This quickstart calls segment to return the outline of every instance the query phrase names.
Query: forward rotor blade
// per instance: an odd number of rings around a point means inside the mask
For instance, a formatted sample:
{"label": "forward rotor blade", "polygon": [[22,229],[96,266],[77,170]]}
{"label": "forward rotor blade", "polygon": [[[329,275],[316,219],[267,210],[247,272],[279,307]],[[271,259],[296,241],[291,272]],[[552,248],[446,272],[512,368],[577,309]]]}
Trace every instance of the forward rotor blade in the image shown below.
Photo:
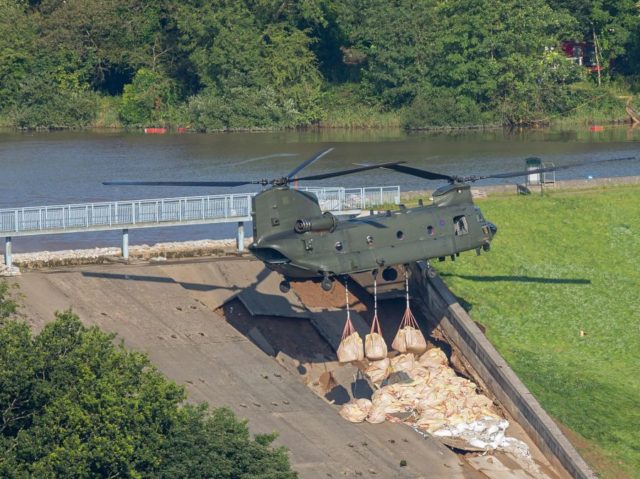
{"label": "forward rotor blade", "polygon": [[573,168],[587,165],[618,161],[625,161],[636,160],[638,157],[621,157],[623,158],[618,158],[580,162],[567,165],[554,166],[514,172],[501,173],[489,175],[463,177],[462,180],[472,182],[484,179],[493,178],[506,178],[524,176]]}
{"label": "forward rotor blade", "polygon": [[296,174],[306,167],[310,165],[329,153],[335,148],[328,148],[323,150],[322,150],[312,157],[306,160],[306,161],[299,165],[286,176],[289,180],[293,179]]}
{"label": "forward rotor blade", "polygon": [[448,175],[432,172],[412,167],[396,164],[389,166],[383,166],[386,168],[403,173],[411,175],[430,180],[446,180],[452,182],[456,180],[456,178]]}
{"label": "forward rotor blade", "polygon": [[297,178],[297,180],[302,180],[306,181],[317,180],[341,176],[368,170],[380,168],[386,168],[391,166],[400,164],[405,162],[392,162],[388,163],[384,163],[375,165],[370,165],[338,171],[326,173]]}
{"label": "forward rotor blade", "polygon": [[129,186],[176,186],[199,187],[232,187],[260,183],[256,181],[112,181],[110,182],[103,182],[102,185]]}

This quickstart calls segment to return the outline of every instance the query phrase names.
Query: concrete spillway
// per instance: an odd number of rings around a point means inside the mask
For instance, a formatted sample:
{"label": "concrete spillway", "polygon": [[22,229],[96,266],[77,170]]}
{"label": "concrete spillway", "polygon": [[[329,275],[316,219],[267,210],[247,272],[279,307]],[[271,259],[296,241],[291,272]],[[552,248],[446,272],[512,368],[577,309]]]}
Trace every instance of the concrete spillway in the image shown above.
{"label": "concrete spillway", "polygon": [[[148,353],[153,363],[171,379],[185,386],[192,402],[206,401],[213,406],[229,406],[240,417],[248,419],[251,430],[256,433],[279,432],[277,443],[288,447],[293,466],[303,478],[350,477],[449,477],[532,477],[515,464],[489,471],[491,463],[467,460],[433,438],[423,438],[402,424],[351,424],[338,416],[338,396],[324,395],[328,381],[338,383],[349,400],[358,388],[357,370],[337,365],[334,351],[344,320],[344,292],[338,284],[332,294],[323,293],[317,285],[305,284],[295,292],[281,293],[278,288],[280,277],[266,270],[260,262],[246,258],[218,258],[157,263],[90,265],[27,272],[16,279],[24,296],[22,311],[37,330],[53,318],[55,311],[72,308],[84,322],[118,334],[128,347]],[[356,287],[354,298],[355,318],[361,329],[367,329],[367,292]],[[529,440],[534,457],[548,474],[538,477],[566,477],[562,471],[556,473]],[[392,301],[382,308],[382,314],[393,315],[399,304]],[[382,327],[390,332],[396,325],[387,324]],[[522,430],[515,425],[518,433],[526,439]]]}

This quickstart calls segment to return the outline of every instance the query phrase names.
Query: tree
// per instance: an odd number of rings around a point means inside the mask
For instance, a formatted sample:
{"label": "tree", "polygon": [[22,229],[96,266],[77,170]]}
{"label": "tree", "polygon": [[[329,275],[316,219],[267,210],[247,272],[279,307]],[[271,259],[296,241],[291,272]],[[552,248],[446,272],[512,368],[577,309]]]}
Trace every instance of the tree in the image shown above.
{"label": "tree", "polygon": [[427,81],[428,72],[433,65],[432,45],[438,33],[436,10],[437,2],[433,0],[422,1],[402,0],[359,0],[340,7],[339,25],[349,39],[349,48],[357,51],[364,57],[361,61],[363,86],[369,97],[381,101],[385,106],[398,107],[409,104],[418,94]]}
{"label": "tree", "polygon": [[[205,407],[182,405],[186,397],[182,388],[166,380],[149,362],[145,355],[113,345],[114,335],[107,335],[95,327],[85,328],[71,311],[58,313],[55,321],[47,325],[38,336],[33,337],[27,324],[15,320],[5,321],[0,330],[0,477],[175,477],[174,473],[189,471],[181,477],[205,477],[226,478],[245,477],[294,478],[285,451],[268,447],[273,437],[250,437],[245,423],[239,422],[229,410],[216,410],[210,416]],[[252,475],[259,470],[264,476]],[[195,461],[198,467],[191,469]]]}
{"label": "tree", "polygon": [[[222,115],[217,115],[214,120],[223,122],[222,127],[248,127],[252,124],[241,124],[253,117],[272,120],[252,126],[295,126],[310,123],[319,117],[319,103],[321,79],[317,69],[316,60],[309,47],[312,41],[305,32],[283,21],[263,22],[266,17],[263,2],[232,2],[220,0],[213,3],[196,1],[186,2],[177,9],[175,16],[181,50],[188,58],[203,90],[203,96],[210,100],[225,103],[230,111],[228,116],[237,119],[231,124],[226,124]],[[274,102],[262,104],[254,99],[270,97]],[[247,108],[256,109],[247,116]],[[196,99],[196,103],[202,103],[201,99]]]}
{"label": "tree", "polygon": [[31,17],[27,16],[26,4],[12,0],[0,0],[0,41],[0,111],[15,104],[21,83],[29,76],[33,59],[35,36],[35,29]]}
{"label": "tree", "polygon": [[125,125],[138,126],[142,126],[154,124],[161,120],[163,113],[166,113],[168,104],[172,101],[172,87],[171,82],[160,74],[145,68],[138,70],[138,71],[130,84],[125,85],[119,113],[121,119]]}

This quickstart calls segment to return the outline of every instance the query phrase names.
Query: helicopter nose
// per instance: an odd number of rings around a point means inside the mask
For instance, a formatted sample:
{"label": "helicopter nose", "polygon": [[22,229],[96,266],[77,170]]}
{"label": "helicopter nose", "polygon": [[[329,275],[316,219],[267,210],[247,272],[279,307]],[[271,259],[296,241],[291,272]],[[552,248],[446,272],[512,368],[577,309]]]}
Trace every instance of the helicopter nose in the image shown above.
{"label": "helicopter nose", "polygon": [[496,225],[490,222],[488,222],[488,226],[491,232],[492,237],[496,235],[498,229]]}

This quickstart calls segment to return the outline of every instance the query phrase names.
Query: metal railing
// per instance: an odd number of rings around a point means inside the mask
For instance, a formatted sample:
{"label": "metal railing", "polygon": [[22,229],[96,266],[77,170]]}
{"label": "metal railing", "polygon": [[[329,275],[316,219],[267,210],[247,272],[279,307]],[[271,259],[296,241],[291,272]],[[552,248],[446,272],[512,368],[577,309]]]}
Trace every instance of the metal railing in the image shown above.
{"label": "metal railing", "polygon": [[[0,236],[13,237],[32,235],[141,228],[150,227],[247,221],[251,220],[251,197],[257,193],[234,194],[108,202],[4,209],[0,209]],[[400,186],[388,187],[346,188],[301,188],[318,196],[320,206],[324,211],[345,212],[370,208],[375,205],[400,202]]]}

